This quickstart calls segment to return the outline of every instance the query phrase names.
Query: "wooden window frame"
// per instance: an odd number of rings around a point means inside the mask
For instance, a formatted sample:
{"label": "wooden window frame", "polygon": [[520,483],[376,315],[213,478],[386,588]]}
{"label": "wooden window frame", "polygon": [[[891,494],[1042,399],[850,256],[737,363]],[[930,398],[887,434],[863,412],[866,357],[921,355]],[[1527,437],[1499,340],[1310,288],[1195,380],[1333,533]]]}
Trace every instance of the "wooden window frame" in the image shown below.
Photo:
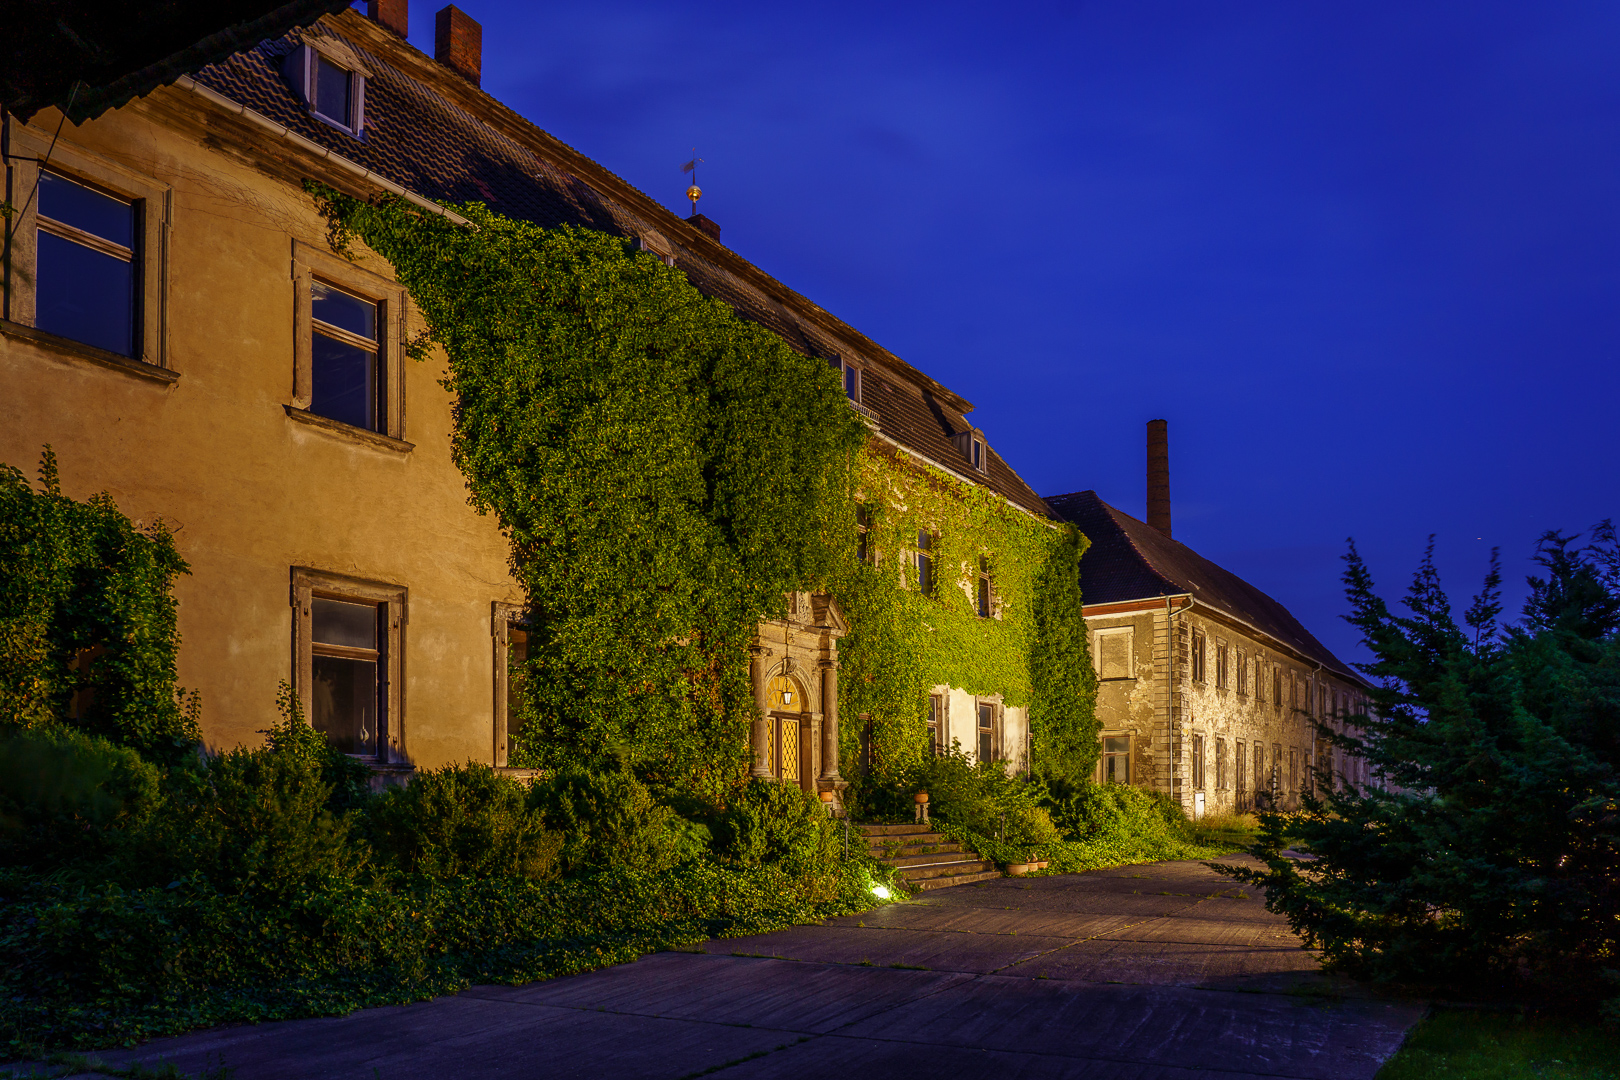
{"label": "wooden window frame", "polygon": [[1272,707],[1279,710],[1284,706],[1282,686],[1282,670],[1280,665],[1274,664],[1271,666],[1272,686]]}
{"label": "wooden window frame", "polygon": [[404,663],[404,637],[408,614],[408,587],[298,566],[291,568],[290,600],[293,611],[293,681],[295,693],[303,709],[306,722],[313,722],[312,692],[313,680],[312,599],[316,597],[387,607],[379,661],[382,683],[378,693],[379,755],[355,755],[357,760],[380,764],[407,763]]}
{"label": "wooden window frame", "polygon": [[1227,790],[1227,767],[1226,758],[1227,740],[1223,737],[1215,736],[1215,772],[1216,776],[1215,787],[1216,791]]}
{"label": "wooden window frame", "polygon": [[[1134,737],[1129,731],[1104,731],[1099,734],[1099,752],[1094,781],[1100,784],[1106,782],[1106,758],[1111,757],[1123,757],[1125,761],[1126,786],[1132,785],[1132,763],[1134,748]],[[1127,749],[1121,754],[1110,754],[1106,752],[1107,739],[1125,739]]]}
{"label": "wooden window frame", "polygon": [[1203,684],[1207,682],[1207,635],[1202,631],[1195,629],[1192,633],[1190,674],[1193,682]]}
{"label": "wooden window frame", "polygon": [[929,530],[919,530],[914,562],[917,579],[917,591],[923,596],[934,596],[937,589],[936,573],[938,568],[935,562],[934,553],[939,536]]}
{"label": "wooden window frame", "polygon": [[1205,736],[1201,734],[1194,734],[1190,737],[1192,742],[1191,753],[1191,781],[1192,789],[1196,791],[1205,791]]}
{"label": "wooden window frame", "polygon": [[[60,348],[55,350],[75,357],[138,370],[166,371],[167,361],[167,319],[168,243],[173,205],[172,187],[67,141],[53,138],[51,133],[22,124],[13,117],[5,117],[5,198],[17,211],[3,222],[11,238],[0,280],[4,283],[3,320],[29,332],[23,336]],[[132,264],[136,275],[135,356],[127,356],[36,329],[39,175],[41,168],[135,203],[136,230]]]}
{"label": "wooden window frame", "polygon": [[1217,689],[1224,690],[1230,689],[1230,680],[1231,650],[1229,644],[1217,639],[1215,646],[1216,669],[1215,674],[1215,685]]}
{"label": "wooden window frame", "polygon": [[976,617],[988,619],[997,618],[999,614],[994,587],[993,576],[988,557],[980,554],[975,580],[974,608]]}
{"label": "wooden window frame", "polygon": [[980,760],[980,735],[985,730],[980,723],[981,710],[986,707],[990,708],[990,761],[997,762],[1006,760],[1003,747],[1004,723],[1004,705],[998,694],[994,697],[976,697],[974,711],[974,748],[975,760]]}
{"label": "wooden window frame", "polygon": [[1248,657],[1243,650],[1238,649],[1235,653],[1235,668],[1237,677],[1236,692],[1240,698],[1248,696],[1249,684]]}
{"label": "wooden window frame", "polygon": [[875,566],[875,552],[871,543],[872,523],[873,519],[871,509],[866,503],[858,503],[856,509],[856,530],[857,536],[856,553],[858,561]]}
{"label": "wooden window frame", "polygon": [[[394,281],[358,267],[335,255],[294,239],[292,254],[292,275],[295,292],[294,315],[294,371],[291,403],[284,407],[291,418],[395,450],[409,451],[415,447],[404,441],[405,421],[404,369],[407,290]],[[313,337],[315,330],[311,289],[316,279],[378,304],[377,366],[379,426],[375,429],[361,428],[310,412],[313,389]]]}
{"label": "wooden window frame", "polygon": [[493,765],[498,768],[508,767],[509,751],[509,713],[508,704],[510,683],[509,654],[512,626],[526,624],[528,617],[527,605],[496,600],[492,604],[491,627],[494,701],[493,708]]}

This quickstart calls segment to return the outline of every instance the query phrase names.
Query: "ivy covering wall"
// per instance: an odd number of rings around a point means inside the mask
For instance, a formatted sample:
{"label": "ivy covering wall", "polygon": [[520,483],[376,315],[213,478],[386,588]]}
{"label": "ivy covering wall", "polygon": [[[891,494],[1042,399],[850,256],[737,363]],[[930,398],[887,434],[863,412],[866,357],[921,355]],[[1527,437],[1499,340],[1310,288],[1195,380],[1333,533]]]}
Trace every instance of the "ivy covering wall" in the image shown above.
{"label": "ivy covering wall", "polygon": [[[965,482],[872,438],[856,462],[856,496],[869,517],[868,560],[844,562],[832,588],[852,628],[841,644],[841,767],[848,776],[857,768],[863,731],[856,717],[869,713],[872,757],[878,771],[903,771],[928,750],[925,720],[931,687],[945,684],[983,697],[1000,693],[1005,705],[1028,708],[1034,741],[1031,764],[1038,774],[1088,776],[1097,757],[1096,686],[1080,604],[1078,561],[1089,542],[1069,525],[1035,518],[984,487]],[[918,590],[916,555],[921,532],[930,533],[934,585],[927,594]],[[993,618],[979,617],[976,604],[980,559],[985,559],[993,584]]]}
{"label": "ivy covering wall", "polygon": [[[828,366],[694,288],[684,274],[616,237],[577,228],[548,229],[498,216],[479,204],[458,206],[470,229],[388,197],[370,204],[312,185],[339,251],[358,238],[391,263],[428,323],[427,337],[412,345],[418,360],[435,341],[449,359],[444,385],[457,399],[452,450],[478,512],[494,514],[511,543],[513,573],[526,591],[532,616],[529,658],[521,675],[523,740],[513,762],[545,768],[620,753],[651,778],[715,799],[746,776],[752,700],[745,653],[760,620],[783,616],[787,591],[831,589],[855,629],[844,641],[843,716],[871,712],[880,763],[899,765],[924,751],[927,687],[942,682],[1032,708],[1040,763],[1089,766],[1095,755],[1090,668],[1077,598],[1078,536],[1010,507],[1000,496],[899,458],[870,436]],[[938,531],[939,590],[922,597],[903,576],[901,557],[920,527]],[[978,619],[955,582],[983,554],[994,561],[1001,619]],[[876,511],[872,542],[886,557],[875,566],[855,559],[857,497]],[[861,734],[845,721],[845,754]]]}

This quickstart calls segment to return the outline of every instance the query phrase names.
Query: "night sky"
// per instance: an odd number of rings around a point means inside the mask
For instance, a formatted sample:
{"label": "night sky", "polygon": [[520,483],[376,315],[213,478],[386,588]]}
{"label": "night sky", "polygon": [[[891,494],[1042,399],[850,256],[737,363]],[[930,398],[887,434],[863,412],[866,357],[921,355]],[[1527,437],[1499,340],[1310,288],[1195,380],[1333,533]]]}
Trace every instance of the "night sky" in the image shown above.
{"label": "night sky", "polygon": [[[697,146],[703,212],[719,223],[729,247],[971,400],[992,444],[1042,495],[1091,488],[1128,513],[1144,515],[1144,422],[1160,415],[1170,423],[1175,536],[1278,598],[1343,658],[1360,657],[1338,581],[1346,538],[1354,536],[1387,596],[1403,591],[1430,532],[1454,597],[1476,589],[1491,545],[1501,546],[1515,609],[1535,538],[1548,527],[1573,531],[1620,512],[1615,446],[1620,330],[1620,5],[1591,3],[1299,3],[923,4],[465,3],[484,28],[484,88],[524,115],[685,216],[683,163]],[[431,53],[434,4],[416,0],[412,42]]]}

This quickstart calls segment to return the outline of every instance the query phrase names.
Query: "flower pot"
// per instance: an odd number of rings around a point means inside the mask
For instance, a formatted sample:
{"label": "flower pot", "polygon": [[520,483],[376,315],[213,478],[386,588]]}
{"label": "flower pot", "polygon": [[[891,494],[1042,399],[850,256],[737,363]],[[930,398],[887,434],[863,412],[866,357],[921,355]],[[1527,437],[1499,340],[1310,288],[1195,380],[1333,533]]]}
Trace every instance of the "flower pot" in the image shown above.
{"label": "flower pot", "polygon": [[1031,868],[1031,864],[1023,862],[1018,863],[1012,863],[1008,865],[1008,874],[1011,876],[1023,876],[1029,872]]}
{"label": "flower pot", "polygon": [[929,795],[925,792],[919,792],[914,795],[914,801],[917,803],[927,803],[929,800]]}

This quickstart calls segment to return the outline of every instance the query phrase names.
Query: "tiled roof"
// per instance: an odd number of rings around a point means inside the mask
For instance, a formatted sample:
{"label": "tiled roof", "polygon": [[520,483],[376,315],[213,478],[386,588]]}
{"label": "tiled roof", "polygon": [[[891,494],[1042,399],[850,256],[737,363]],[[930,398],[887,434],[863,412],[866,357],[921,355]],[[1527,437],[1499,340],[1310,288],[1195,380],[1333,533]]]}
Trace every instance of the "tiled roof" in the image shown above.
{"label": "tiled roof", "polygon": [[1141,521],[1103,502],[1093,490],[1046,497],[1046,503],[1057,515],[1077,525],[1092,543],[1080,563],[1083,600],[1087,606],[1189,594],[1195,601],[1252,626],[1293,651],[1352,681],[1365,682],[1303,627],[1283,605],[1254,586]]}
{"label": "tiled roof", "polygon": [[[447,202],[480,201],[499,213],[553,227],[569,223],[627,237],[658,237],[671,247],[677,264],[699,290],[731,305],[740,314],[773,330],[799,352],[827,359],[841,357],[878,364],[867,379],[862,398],[882,434],[906,448],[969,477],[974,473],[950,436],[969,427],[961,412],[969,403],[735,255],[594,162],[590,162],[449,71],[349,11],[276,41],[268,41],[196,73],[196,82],[428,199]],[[358,139],[312,118],[281,75],[284,56],[302,39],[325,36],[343,41],[367,67],[364,139]],[[1044,502],[994,452],[979,482],[1036,515],[1049,516]]]}

